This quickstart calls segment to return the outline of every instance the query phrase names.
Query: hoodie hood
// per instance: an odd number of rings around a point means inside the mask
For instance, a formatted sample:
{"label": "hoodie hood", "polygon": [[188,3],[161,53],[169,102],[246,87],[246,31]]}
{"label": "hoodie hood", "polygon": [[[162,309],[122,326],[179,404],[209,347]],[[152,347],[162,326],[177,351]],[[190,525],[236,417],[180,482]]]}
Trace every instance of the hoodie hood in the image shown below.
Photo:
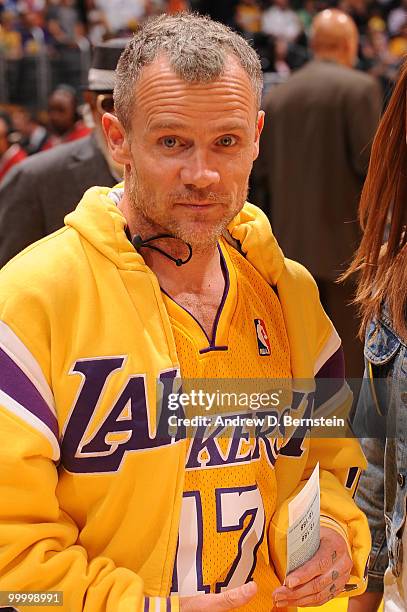
{"label": "hoodie hood", "polygon": [[145,266],[144,260],[137,252],[125,234],[126,220],[124,216],[117,206],[112,196],[120,185],[112,189],[105,187],[93,187],[87,190],[76,209],[65,217],[65,225],[74,229],[97,250],[110,260],[120,269],[138,269]]}
{"label": "hoodie hood", "polygon": [[246,202],[243,208],[228,226],[228,230],[233,239],[237,240],[245,257],[257,270],[269,284],[276,285],[281,275],[284,268],[284,256],[272,231],[270,223],[267,217],[263,211],[254,205]]}
{"label": "hoodie hood", "polygon": [[[119,269],[133,269],[145,266],[143,258],[134,248],[125,234],[126,219],[117,206],[117,191],[122,185],[120,184],[112,189],[105,187],[93,187],[86,191],[76,210],[65,217],[65,224],[75,229],[79,234],[116,265]],[[259,208],[249,203],[245,203],[244,207],[228,226],[228,231],[233,240],[237,241],[241,250],[247,259],[269,283],[273,285],[277,284],[284,267],[284,256],[273,234],[267,217]]]}

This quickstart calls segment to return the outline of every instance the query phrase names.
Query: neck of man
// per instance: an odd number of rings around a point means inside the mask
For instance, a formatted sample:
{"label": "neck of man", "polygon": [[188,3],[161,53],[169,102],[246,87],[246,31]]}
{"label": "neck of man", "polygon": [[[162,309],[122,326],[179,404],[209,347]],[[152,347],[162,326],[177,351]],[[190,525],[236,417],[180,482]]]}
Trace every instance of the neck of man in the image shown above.
{"label": "neck of man", "polygon": [[321,50],[319,51],[314,51],[314,59],[321,61],[328,61],[336,63],[345,66],[349,67],[346,60],[342,54],[334,50]]}
{"label": "neck of man", "polygon": [[[211,244],[207,246],[192,246],[192,257],[188,262],[179,266],[164,255],[145,246],[140,248],[140,252],[147,265],[156,274],[161,288],[177,301],[182,295],[208,296],[212,294],[215,301],[222,298],[224,286],[224,278],[217,244]],[[143,240],[147,240],[158,235],[168,233],[164,230],[150,223],[131,204],[125,194],[120,202],[119,207],[127,220],[131,236],[140,235]],[[189,251],[185,242],[180,239],[168,238],[158,239],[149,244],[159,248],[175,258],[187,259]],[[179,299],[180,304],[183,299]]]}

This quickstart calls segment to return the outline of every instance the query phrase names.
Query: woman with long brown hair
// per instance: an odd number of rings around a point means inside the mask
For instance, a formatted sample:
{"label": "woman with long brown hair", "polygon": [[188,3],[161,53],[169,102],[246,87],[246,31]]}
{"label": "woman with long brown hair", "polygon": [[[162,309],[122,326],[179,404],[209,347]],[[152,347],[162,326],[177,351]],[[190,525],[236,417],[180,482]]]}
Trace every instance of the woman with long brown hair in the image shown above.
{"label": "woman with long brown hair", "polygon": [[362,476],[356,500],[367,515],[372,535],[372,552],[369,567],[369,584],[365,594],[350,601],[348,610],[352,612],[377,612],[384,591],[384,612],[401,612],[407,610],[407,530],[406,525],[407,475],[407,197],[407,102],[407,65],[406,61],[373,143],[370,165],[361,199],[359,212],[361,225],[364,232],[360,246],[345,277],[358,272],[359,278],[356,302],[359,306],[361,317],[361,331],[365,336],[365,351],[366,373],[354,420],[355,430],[363,437],[362,444],[369,463],[367,471]]}

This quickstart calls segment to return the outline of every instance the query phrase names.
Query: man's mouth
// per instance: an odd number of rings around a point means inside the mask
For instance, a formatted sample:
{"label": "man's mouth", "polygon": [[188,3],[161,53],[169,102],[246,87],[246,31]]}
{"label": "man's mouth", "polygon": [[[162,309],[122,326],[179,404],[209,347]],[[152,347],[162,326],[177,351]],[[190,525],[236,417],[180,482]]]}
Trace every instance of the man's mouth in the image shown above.
{"label": "man's mouth", "polygon": [[176,206],[180,206],[188,208],[192,210],[202,210],[212,208],[219,205],[218,204],[217,202],[209,201],[211,202],[182,202],[176,203]]}

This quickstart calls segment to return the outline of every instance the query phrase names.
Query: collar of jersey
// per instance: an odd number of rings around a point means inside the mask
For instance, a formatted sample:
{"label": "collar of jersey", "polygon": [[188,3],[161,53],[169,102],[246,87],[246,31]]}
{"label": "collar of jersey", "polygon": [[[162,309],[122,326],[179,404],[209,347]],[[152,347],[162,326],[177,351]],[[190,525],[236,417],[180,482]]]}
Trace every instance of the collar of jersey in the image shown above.
{"label": "collar of jersey", "polygon": [[224,351],[228,349],[229,330],[231,325],[237,301],[237,278],[235,269],[230,259],[227,247],[222,238],[218,244],[221,259],[221,263],[225,272],[225,288],[221,303],[219,306],[215,320],[211,339],[206,333],[198,320],[186,309],[177,303],[173,298],[163,291],[162,292],[166,307],[172,323],[194,343],[201,356],[214,351]]}

